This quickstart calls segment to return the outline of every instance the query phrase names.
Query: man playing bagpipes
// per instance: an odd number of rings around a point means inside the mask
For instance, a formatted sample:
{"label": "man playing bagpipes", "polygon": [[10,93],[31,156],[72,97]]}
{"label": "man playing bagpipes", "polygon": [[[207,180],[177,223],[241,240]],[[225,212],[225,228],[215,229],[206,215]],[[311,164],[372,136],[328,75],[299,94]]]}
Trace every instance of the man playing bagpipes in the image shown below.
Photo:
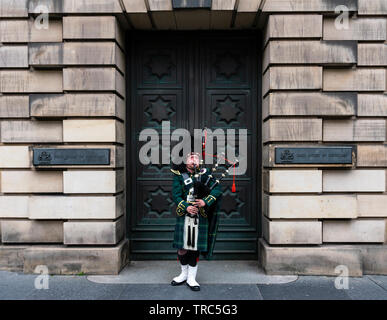
{"label": "man playing bagpipes", "polygon": [[[215,165],[215,169],[200,168],[200,158],[198,153],[191,152],[187,155],[186,164],[170,170],[174,173],[173,187],[172,192],[173,199],[177,206],[176,212],[177,216],[174,237],[173,247],[177,249],[178,259],[181,265],[181,274],[172,280],[171,285],[175,286],[185,283],[194,291],[200,291],[200,286],[196,280],[199,257],[200,252],[206,259],[212,256],[215,243],[219,220],[218,215],[220,200],[222,192],[219,183],[220,179],[215,179],[212,173],[216,170],[217,164]],[[222,178],[226,175],[222,173]]]}

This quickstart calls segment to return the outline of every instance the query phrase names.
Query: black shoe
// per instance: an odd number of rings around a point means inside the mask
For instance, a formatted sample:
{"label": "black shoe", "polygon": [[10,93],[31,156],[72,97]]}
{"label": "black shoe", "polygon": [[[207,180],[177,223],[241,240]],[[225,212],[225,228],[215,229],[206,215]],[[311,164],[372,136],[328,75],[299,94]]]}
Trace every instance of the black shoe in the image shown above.
{"label": "black shoe", "polygon": [[177,282],[173,280],[172,279],[171,285],[174,286],[178,286],[183,284],[187,281],[185,280],[181,282]]}
{"label": "black shoe", "polygon": [[200,286],[191,286],[187,283],[185,284],[193,291],[200,291]]}

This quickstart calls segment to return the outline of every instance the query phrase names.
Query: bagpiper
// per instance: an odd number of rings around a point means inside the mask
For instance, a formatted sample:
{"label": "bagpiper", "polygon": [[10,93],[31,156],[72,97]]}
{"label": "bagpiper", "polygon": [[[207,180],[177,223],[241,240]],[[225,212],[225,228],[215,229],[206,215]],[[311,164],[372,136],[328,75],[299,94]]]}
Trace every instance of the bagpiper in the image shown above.
{"label": "bagpiper", "polygon": [[171,281],[171,285],[176,286],[186,283],[192,291],[200,291],[200,286],[196,279],[200,252],[206,258],[212,257],[218,225],[218,213],[220,200],[222,192],[219,185],[219,181],[214,178],[210,169],[204,168],[200,169],[200,157],[198,153],[191,152],[187,156],[185,165],[179,167],[180,170],[170,169],[174,174],[173,187],[172,192],[173,200],[177,206],[176,211],[176,223],[174,235],[173,247],[177,249],[177,253],[178,259],[181,265],[181,273]]}

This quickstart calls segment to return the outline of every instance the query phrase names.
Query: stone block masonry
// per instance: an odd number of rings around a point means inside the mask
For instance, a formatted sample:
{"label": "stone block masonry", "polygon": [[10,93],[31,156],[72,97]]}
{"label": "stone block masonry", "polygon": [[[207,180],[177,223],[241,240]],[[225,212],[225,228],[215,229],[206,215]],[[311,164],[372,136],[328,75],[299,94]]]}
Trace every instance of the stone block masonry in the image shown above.
{"label": "stone block masonry", "polygon": [[[266,0],[214,1],[211,10],[173,10],[172,1],[116,0],[28,0],[0,0],[0,269],[34,272],[36,265],[47,264],[50,273],[65,274],[87,273],[94,274],[117,274],[128,261],[125,171],[126,113],[130,107],[127,85],[132,75],[126,72],[127,53],[125,42],[126,30],[186,30],[239,29],[261,29],[263,58],[261,62],[262,104],[262,129],[263,159],[262,208],[254,208],[261,219],[262,238],[257,241],[260,260],[267,273],[336,275],[335,266],[342,264],[348,266],[351,277],[366,274],[387,274],[387,189],[387,2],[383,0]],[[104,148],[110,151],[109,165],[33,165],[33,148]],[[276,163],[274,155],[277,147],[313,147],[345,146],[352,148],[352,164]],[[48,30],[36,28],[34,22],[36,5],[46,5],[50,15]],[[343,5],[349,9],[348,27],[337,25],[335,8]]]}
{"label": "stone block masonry", "polygon": [[[129,251],[126,235],[125,188],[124,172],[125,168],[125,87],[126,67],[124,30],[117,14],[123,14],[120,2],[115,0],[97,1],[51,1],[1,0],[0,5],[0,229],[0,269],[21,271],[32,273],[37,265],[47,265],[50,273],[65,274],[75,274],[81,272],[93,274],[117,274],[128,261]],[[108,165],[33,165],[33,148],[78,149],[107,149],[110,156]],[[46,5],[50,12],[48,29],[36,28],[34,10],[37,5]]]}
{"label": "stone block masonry", "polygon": [[[341,1],[267,0],[263,10],[269,15],[264,38],[263,79],[262,89],[263,127],[263,238],[258,243],[262,265],[269,274],[319,274],[334,275],[335,266],[342,264],[348,266],[350,275],[359,275],[363,273],[387,274],[387,260],[383,260],[387,254],[386,235],[387,207],[386,176],[387,119],[386,80],[387,52],[386,48],[387,32],[387,2],[382,0],[368,1]],[[353,149],[353,165],[299,164],[279,164],[275,162],[275,147],[302,147],[307,148],[351,145]],[[336,19],[338,15],[333,13],[337,5],[346,5],[350,11],[359,15],[349,15],[348,28],[340,28]]]}

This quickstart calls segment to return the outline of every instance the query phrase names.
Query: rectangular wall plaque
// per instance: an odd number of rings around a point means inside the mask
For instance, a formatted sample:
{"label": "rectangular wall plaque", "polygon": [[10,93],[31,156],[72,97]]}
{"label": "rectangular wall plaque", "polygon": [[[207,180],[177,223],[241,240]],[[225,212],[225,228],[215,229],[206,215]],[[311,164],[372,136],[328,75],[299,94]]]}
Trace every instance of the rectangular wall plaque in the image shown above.
{"label": "rectangular wall plaque", "polygon": [[173,0],[172,3],[173,9],[195,9],[200,8],[211,9],[212,4],[212,0]]}
{"label": "rectangular wall plaque", "polygon": [[278,164],[352,164],[352,147],[294,147],[289,148],[283,147],[275,147],[275,163]]}
{"label": "rectangular wall plaque", "polygon": [[33,148],[33,165],[37,166],[42,165],[110,165],[110,149],[95,148],[93,149],[85,149],[77,148],[71,149],[49,148]]}

